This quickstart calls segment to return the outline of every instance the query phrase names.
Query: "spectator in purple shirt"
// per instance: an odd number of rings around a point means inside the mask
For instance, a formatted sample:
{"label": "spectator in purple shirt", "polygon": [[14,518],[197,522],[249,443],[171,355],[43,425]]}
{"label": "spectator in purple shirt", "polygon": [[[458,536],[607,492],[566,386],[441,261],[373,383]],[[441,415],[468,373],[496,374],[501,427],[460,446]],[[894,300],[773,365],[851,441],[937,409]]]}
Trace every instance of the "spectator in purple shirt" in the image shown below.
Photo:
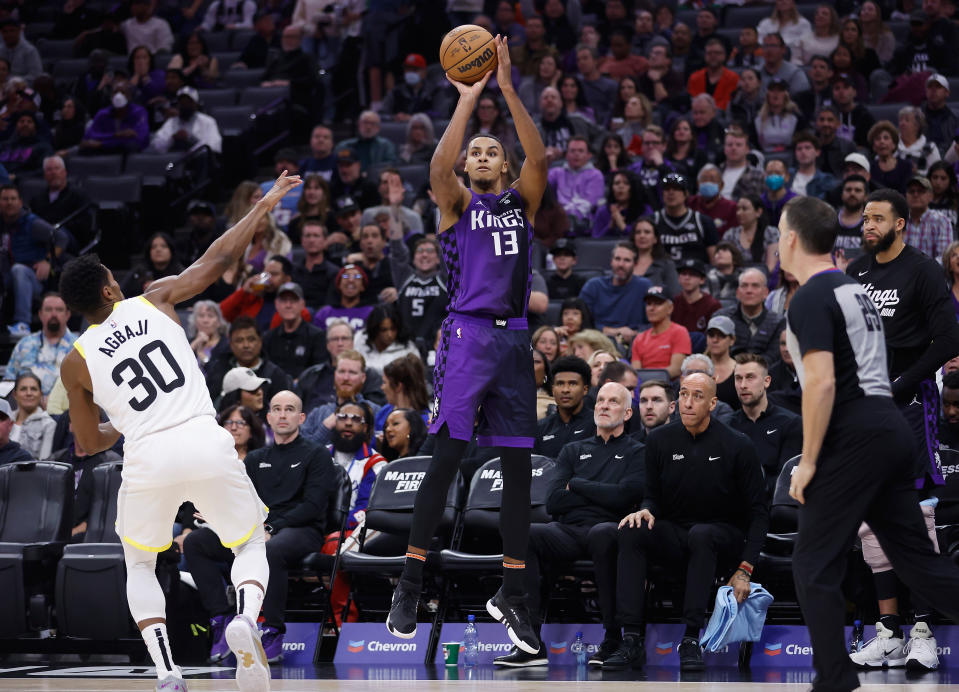
{"label": "spectator in purple shirt", "polygon": [[130,86],[126,81],[115,81],[112,90],[111,106],[104,108],[97,113],[87,128],[84,140],[79,144],[82,150],[108,153],[127,151],[141,152],[149,143],[149,134],[148,115],[146,109],[132,102]]}
{"label": "spectator in purple shirt", "polygon": [[361,295],[370,282],[367,272],[361,267],[355,264],[347,264],[338,272],[334,281],[335,293],[338,299],[333,305],[328,305],[321,308],[316,312],[313,318],[313,324],[323,329],[327,328],[329,322],[337,318],[346,319],[354,330],[364,327],[367,318],[372,310],[373,305],[362,305]]}

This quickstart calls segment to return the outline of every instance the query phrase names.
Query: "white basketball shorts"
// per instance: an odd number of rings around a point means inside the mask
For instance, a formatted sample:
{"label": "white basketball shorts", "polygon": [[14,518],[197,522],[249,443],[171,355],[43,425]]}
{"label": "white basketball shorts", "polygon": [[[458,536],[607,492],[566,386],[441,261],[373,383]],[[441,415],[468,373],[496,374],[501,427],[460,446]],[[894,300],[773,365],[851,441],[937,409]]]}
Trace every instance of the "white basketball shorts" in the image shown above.
{"label": "white basketball shorts", "polygon": [[123,477],[119,492],[116,531],[125,544],[151,552],[163,552],[172,544],[172,528],[178,509],[184,501],[191,501],[227,548],[237,547],[250,538],[255,530],[261,530],[268,511],[258,496],[235,450],[233,437],[210,416],[202,416],[177,426],[125,443]]}

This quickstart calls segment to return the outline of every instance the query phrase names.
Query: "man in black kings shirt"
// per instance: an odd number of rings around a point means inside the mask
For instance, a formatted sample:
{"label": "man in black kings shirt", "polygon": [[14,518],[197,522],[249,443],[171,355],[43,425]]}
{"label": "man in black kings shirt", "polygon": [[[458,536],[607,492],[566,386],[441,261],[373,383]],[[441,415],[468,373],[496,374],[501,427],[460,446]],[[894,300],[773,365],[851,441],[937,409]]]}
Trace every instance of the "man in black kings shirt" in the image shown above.
{"label": "man in black kings shirt", "polygon": [[702,670],[703,662],[699,639],[712,584],[718,568],[728,572],[740,561],[729,582],[739,602],[743,602],[750,592],[749,579],[766,535],[768,512],[761,468],[753,444],[745,437],[710,416],[717,403],[715,382],[711,376],[699,372],[683,378],[679,394],[680,421],[659,427],[648,434],[646,450],[646,493],[640,511],[628,515],[620,521],[616,609],[624,630],[624,644],[603,668],[618,669],[642,663],[645,590],[643,586],[651,558],[669,565],[673,570],[685,567],[686,579],[682,621],[687,627],[679,647],[680,670]]}
{"label": "man in black kings shirt", "polygon": [[[562,564],[589,557],[593,560],[600,608],[606,635],[600,649],[590,660],[591,665],[600,665],[618,649],[622,638],[615,614],[617,522],[622,515],[637,506],[643,497],[643,445],[624,433],[624,425],[632,414],[629,393],[621,384],[609,383],[599,389],[594,416],[596,436],[567,444],[559,455],[547,495],[546,509],[558,521],[531,526],[524,578],[530,614],[537,632],[542,622],[539,593],[542,562]],[[509,655],[496,659],[495,664],[513,666],[546,665],[545,648],[541,646],[538,654],[530,655],[515,647]]]}
{"label": "man in black kings shirt", "polygon": [[[847,273],[861,284],[874,303],[883,323],[888,364],[893,397],[917,441],[914,474],[921,498],[927,496],[931,487],[944,485],[939,451],[938,430],[940,399],[935,372],[959,351],[959,325],[956,321],[948,291],[942,279],[942,269],[935,261],[904,242],[903,237],[908,211],[906,201],[900,193],[890,189],[882,189],[871,194],[867,199],[863,216],[863,246],[867,253],[848,265]],[[897,602],[898,581],[869,526],[863,526],[859,532],[864,545],[864,558],[873,570],[884,635],[887,629],[892,637],[876,637],[890,641],[876,643],[872,651],[867,648],[852,660],[862,666],[890,657],[888,651],[897,640],[903,641]],[[907,667],[938,668],[935,644],[929,641],[927,625],[912,630],[906,658]],[[927,504],[922,507],[931,539],[935,541],[934,507]],[[927,623],[930,606],[916,597],[916,623]]]}
{"label": "man in black kings shirt", "polygon": [[585,405],[585,398],[590,388],[591,370],[586,361],[575,356],[562,356],[551,367],[552,391],[557,409],[555,413],[546,416],[538,422],[534,453],[544,455],[554,459],[558,457],[562,449],[569,443],[590,438],[596,435],[593,409]]}
{"label": "man in black kings shirt", "polygon": [[913,430],[920,447],[916,467],[917,487],[931,484],[942,485],[942,477],[936,457],[936,431],[940,405],[934,373],[959,352],[959,328],[942,275],[942,268],[937,262],[904,243],[903,237],[908,211],[905,198],[893,189],[881,189],[869,195],[864,209],[863,244],[866,253],[848,265],[847,274],[861,283],[878,311],[884,327],[887,361],[894,399]]}
{"label": "man in black kings shirt", "polygon": [[947,558],[936,554],[927,533],[913,479],[914,438],[893,400],[888,374],[882,318],[864,288],[834,267],[830,254],[838,231],[834,209],[816,198],[800,197],[787,203],[780,221],[780,257],[783,269],[796,276],[800,285],[788,309],[787,342],[802,385],[803,451],[791,481],[790,493],[800,504],[799,533],[793,556],[793,571],[798,597],[816,654],[813,689],[852,690],[860,685],[843,637],[845,603],[841,590],[847,558],[861,523],[864,519],[875,533],[898,575],[914,592],[955,621],[959,616],[959,570]]}
{"label": "man in black kings shirt", "polygon": [[675,262],[692,258],[708,264],[712,259],[718,239],[714,222],[710,217],[688,208],[686,202],[689,192],[687,177],[677,173],[670,173],[663,177],[661,183],[664,209],[655,213],[654,224],[660,241],[671,259]]}

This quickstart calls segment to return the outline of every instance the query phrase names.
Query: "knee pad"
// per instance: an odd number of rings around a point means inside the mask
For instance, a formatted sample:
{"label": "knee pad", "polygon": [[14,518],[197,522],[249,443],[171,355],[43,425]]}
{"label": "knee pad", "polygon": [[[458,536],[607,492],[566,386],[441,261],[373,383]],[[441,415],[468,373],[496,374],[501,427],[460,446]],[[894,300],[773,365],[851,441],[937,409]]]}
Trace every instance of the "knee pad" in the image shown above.
{"label": "knee pad", "polygon": [[127,576],[126,587],[128,604],[133,619],[138,623],[148,619],[166,617],[165,598],[156,576],[157,554],[135,548],[124,543],[123,545]]}
{"label": "knee pad", "polygon": [[233,549],[235,557],[231,570],[231,581],[235,586],[248,581],[254,581],[260,584],[265,592],[269,579],[269,567],[267,559],[266,548],[263,532],[256,529],[250,539]]}
{"label": "knee pad", "polygon": [[859,535],[862,544],[863,558],[874,574],[892,570],[892,565],[879,543],[878,539],[867,524],[863,523],[859,530]]}

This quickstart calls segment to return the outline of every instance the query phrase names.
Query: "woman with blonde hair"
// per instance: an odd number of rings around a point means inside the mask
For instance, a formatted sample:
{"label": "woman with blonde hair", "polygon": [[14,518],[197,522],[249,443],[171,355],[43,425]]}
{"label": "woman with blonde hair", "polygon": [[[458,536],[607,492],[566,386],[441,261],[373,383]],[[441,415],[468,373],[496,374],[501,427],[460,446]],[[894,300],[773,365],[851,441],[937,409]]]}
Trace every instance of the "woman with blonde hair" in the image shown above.
{"label": "woman with blonde hair", "polygon": [[959,320],[959,279],[959,247],[959,241],[953,241],[947,248],[943,254],[942,260],[942,264],[957,320]]}
{"label": "woman with blonde hair", "polygon": [[616,362],[620,360],[618,352],[605,349],[598,349],[591,354],[587,362],[591,370],[591,388],[599,388],[599,378],[604,368],[610,363]]}
{"label": "woman with blonde hair", "polygon": [[880,61],[884,64],[892,59],[896,46],[896,40],[893,33],[883,20],[881,8],[875,0],[865,0],[860,7],[859,18],[863,41],[865,46],[875,51]]}
{"label": "woman with blonde hair", "polygon": [[600,331],[593,329],[585,329],[569,337],[568,341],[567,352],[588,362],[591,355],[596,351],[605,350],[611,353],[619,353],[612,341]]}
{"label": "woman with blonde hair", "polygon": [[808,34],[803,35],[792,55],[792,62],[798,65],[808,65],[814,55],[828,55],[838,46],[840,38],[840,20],[835,8],[828,4],[823,3],[817,6],[814,17],[812,31]]}
{"label": "woman with blonde hair", "polygon": [[225,209],[225,213],[228,223],[228,227],[235,225],[263,195],[260,185],[253,181],[248,180],[244,180],[237,185],[231,198]]}
{"label": "woman with blonde hair", "polygon": [[638,141],[640,148],[643,133],[652,123],[653,111],[649,100],[644,94],[638,93],[630,97],[625,103],[624,110],[623,123],[616,130],[623,144],[627,149],[636,147]]}
{"label": "woman with blonde hair", "polygon": [[548,362],[555,361],[560,355],[560,339],[555,327],[548,325],[544,325],[535,330],[531,340],[531,344],[534,350],[542,353],[546,357]]}
{"label": "woman with blonde hair", "polygon": [[812,34],[812,28],[808,20],[799,14],[795,0],[775,0],[775,6],[771,16],[760,21],[757,27],[760,42],[769,34],[778,33],[786,44],[794,53],[802,40],[807,34]]}
{"label": "woman with blonde hair", "polygon": [[406,141],[399,149],[399,159],[407,164],[428,164],[436,147],[436,138],[433,123],[429,116],[424,113],[415,113],[408,122],[406,129]]}
{"label": "woman with blonde hair", "polygon": [[781,151],[791,147],[793,136],[799,127],[801,115],[799,109],[792,101],[789,95],[787,84],[783,81],[774,79],[768,84],[764,103],[754,121],[756,132],[760,147],[764,151]]}

